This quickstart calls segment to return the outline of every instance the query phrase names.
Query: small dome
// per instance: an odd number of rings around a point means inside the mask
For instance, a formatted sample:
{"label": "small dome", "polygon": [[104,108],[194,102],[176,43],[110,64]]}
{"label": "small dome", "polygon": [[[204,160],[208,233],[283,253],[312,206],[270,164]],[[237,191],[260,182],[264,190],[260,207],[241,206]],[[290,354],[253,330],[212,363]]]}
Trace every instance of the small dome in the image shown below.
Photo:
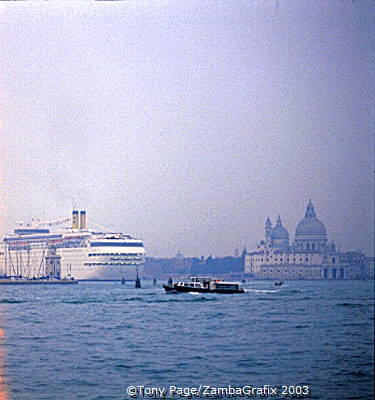
{"label": "small dome", "polygon": [[272,238],[275,239],[284,239],[289,240],[289,235],[288,231],[284,228],[281,222],[280,216],[279,216],[276,224],[272,231]]}

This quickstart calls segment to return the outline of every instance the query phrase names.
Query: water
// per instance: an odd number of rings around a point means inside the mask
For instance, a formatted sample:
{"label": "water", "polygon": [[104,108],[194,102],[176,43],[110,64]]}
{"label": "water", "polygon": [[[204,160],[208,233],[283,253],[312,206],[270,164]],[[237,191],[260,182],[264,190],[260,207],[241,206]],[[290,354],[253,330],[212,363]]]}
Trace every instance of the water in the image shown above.
{"label": "water", "polygon": [[374,283],[370,281],[347,281],[325,282],[293,281],[282,287],[274,288],[272,282],[258,281],[246,284],[247,293],[234,295],[203,294],[165,294],[161,287],[152,287],[151,282],[143,282],[143,289],[137,290],[130,284],[123,286],[119,283],[82,283],[66,286],[0,287],[0,325],[5,333],[5,338],[0,340],[0,364],[4,365],[7,391],[10,400],[113,399],[127,399],[126,389],[130,385],[142,385],[161,388],[176,385],[189,388],[201,385],[241,387],[245,385],[261,386],[306,385],[310,386],[313,399],[373,399]]}

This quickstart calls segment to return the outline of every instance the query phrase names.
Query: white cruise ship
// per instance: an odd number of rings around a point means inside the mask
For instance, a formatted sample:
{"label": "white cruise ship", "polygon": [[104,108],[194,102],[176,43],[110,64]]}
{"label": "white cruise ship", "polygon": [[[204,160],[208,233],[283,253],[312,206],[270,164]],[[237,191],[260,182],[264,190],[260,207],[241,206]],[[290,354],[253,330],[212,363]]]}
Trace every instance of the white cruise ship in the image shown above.
{"label": "white cruise ship", "polygon": [[0,275],[31,278],[46,276],[60,278],[73,278],[79,280],[110,280],[135,279],[137,273],[142,274],[145,252],[142,240],[121,233],[95,232],[86,228],[86,212],[74,210],[72,216],[72,227],[52,232],[48,229],[42,229],[38,227],[26,227],[14,230],[14,234],[5,237],[0,252]]}

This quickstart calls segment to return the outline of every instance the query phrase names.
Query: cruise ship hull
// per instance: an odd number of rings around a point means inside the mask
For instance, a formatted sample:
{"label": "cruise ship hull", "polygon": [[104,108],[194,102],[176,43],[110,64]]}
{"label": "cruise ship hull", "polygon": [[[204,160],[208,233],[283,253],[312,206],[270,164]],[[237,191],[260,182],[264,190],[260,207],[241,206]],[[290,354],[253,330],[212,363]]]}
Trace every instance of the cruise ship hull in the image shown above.
{"label": "cruise ship hull", "polygon": [[80,267],[72,268],[71,273],[75,280],[94,281],[120,281],[124,279],[127,280],[136,280],[137,270],[140,276],[143,272],[143,264],[138,264],[137,266],[131,265],[125,267],[123,266],[97,266],[93,268],[85,268]]}

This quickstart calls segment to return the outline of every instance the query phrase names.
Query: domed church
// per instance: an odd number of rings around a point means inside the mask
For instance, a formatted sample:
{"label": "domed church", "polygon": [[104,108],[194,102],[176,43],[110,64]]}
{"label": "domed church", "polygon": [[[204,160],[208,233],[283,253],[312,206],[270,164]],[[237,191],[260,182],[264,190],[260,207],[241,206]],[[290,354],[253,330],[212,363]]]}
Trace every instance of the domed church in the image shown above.
{"label": "domed church", "polygon": [[283,225],[279,214],[275,227],[268,216],[265,225],[265,240],[260,241],[256,250],[244,255],[245,262],[244,267],[245,274],[262,279],[349,279],[360,276],[359,268],[365,258],[363,254],[358,252],[338,253],[333,241],[328,242],[326,229],[322,221],[318,219],[313,205],[310,199],[307,205],[304,218],[297,225],[295,231],[295,240],[291,246],[289,242],[289,232]]}
{"label": "domed church", "polygon": [[272,227],[272,223],[269,217],[267,218],[265,226],[265,243],[271,248],[288,251],[312,253],[318,253],[330,251],[335,251],[335,246],[333,242],[328,245],[327,233],[324,225],[316,216],[316,212],[310,198],[306,209],[305,216],[298,224],[295,230],[295,241],[291,247],[289,244],[289,234],[286,228],[282,224],[281,218],[279,214],[275,227]]}
{"label": "domed church", "polygon": [[[297,226],[295,230],[295,242],[294,246],[295,250],[300,251],[313,252],[328,251],[327,240],[327,235],[326,230],[324,225],[317,217],[312,203],[310,198],[305,214],[305,218],[300,221]],[[330,250],[335,250],[331,245]]]}

